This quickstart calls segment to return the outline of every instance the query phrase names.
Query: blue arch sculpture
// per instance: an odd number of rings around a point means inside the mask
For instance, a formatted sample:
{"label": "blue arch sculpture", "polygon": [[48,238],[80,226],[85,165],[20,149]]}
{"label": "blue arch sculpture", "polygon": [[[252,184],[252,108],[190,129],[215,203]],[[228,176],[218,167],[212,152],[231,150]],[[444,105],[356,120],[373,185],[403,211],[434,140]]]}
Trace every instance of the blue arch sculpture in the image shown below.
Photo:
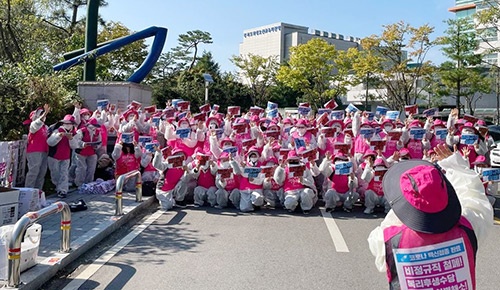
{"label": "blue arch sculpture", "polygon": [[93,59],[112,51],[139,40],[154,36],[155,37],[149,53],[144,61],[138,69],[129,77],[127,81],[136,83],[140,83],[149,73],[152,69],[157,61],[160,55],[165,43],[168,29],[154,26],[124,37],[118,38],[95,49],[86,53],[80,54],[68,60],[58,64],[52,68],[56,71],[65,70],[75,65],[85,62],[89,59]]}

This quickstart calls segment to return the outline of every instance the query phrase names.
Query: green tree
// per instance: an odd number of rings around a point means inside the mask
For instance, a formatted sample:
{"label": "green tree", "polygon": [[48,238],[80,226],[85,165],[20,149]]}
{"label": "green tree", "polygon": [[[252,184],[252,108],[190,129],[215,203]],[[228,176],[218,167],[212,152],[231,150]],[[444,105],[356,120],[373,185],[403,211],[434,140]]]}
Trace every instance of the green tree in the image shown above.
{"label": "green tree", "polygon": [[[442,82],[450,93],[456,97],[456,106],[461,112],[461,98],[464,97],[470,105],[475,92],[471,92],[470,88],[475,87],[475,81],[480,73],[476,68],[481,62],[482,55],[475,53],[478,46],[475,34],[473,23],[467,18],[451,19],[446,21],[448,27],[444,36],[438,39],[438,43],[443,45],[442,51],[451,61],[442,64],[440,71]],[[483,88],[479,84],[478,89]]]}
{"label": "green tree", "polygon": [[230,59],[233,64],[240,69],[240,74],[243,82],[248,85],[252,93],[251,97],[254,105],[262,105],[266,99],[268,93],[268,89],[275,81],[275,76],[279,65],[277,61],[277,56],[262,57],[262,56],[249,53],[246,55],[234,56]]}
{"label": "green tree", "polygon": [[277,76],[277,80],[290,87],[303,93],[302,101],[309,102],[314,108],[321,107],[322,104],[335,97],[345,95],[347,91],[347,87],[351,82],[348,75],[352,61],[349,58],[355,48],[350,49],[346,52],[336,50],[335,47],[324,40],[316,38],[298,46],[290,48],[290,58],[288,62],[280,67]]}
{"label": "green tree", "polygon": [[181,66],[185,62],[189,62],[188,71],[192,70],[197,60],[198,52],[200,44],[209,44],[213,43],[212,37],[209,32],[198,30],[192,30],[194,31],[189,31],[185,34],[180,34],[178,38],[178,45],[172,49],[177,59],[182,60]]}
{"label": "green tree", "polygon": [[388,107],[402,110],[405,105],[415,104],[418,97],[425,91],[426,87],[418,87],[419,80],[432,73],[433,69],[431,62],[425,60],[428,52],[436,43],[429,38],[435,29],[427,24],[420,27],[414,27],[402,21],[397,23],[383,26],[384,29],[381,35],[373,35],[363,39],[361,43],[363,50],[353,65],[356,72],[356,76],[360,79],[366,79],[367,73],[372,78],[376,79],[381,85],[381,91],[385,91],[382,96],[382,100]]}

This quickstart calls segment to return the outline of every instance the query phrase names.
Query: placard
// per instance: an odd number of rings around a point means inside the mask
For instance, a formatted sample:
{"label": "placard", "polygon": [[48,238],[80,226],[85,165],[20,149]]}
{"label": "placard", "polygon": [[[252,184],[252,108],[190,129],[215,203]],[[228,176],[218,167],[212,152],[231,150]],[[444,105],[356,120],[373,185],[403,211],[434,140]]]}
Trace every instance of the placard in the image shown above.
{"label": "placard", "polygon": [[353,171],[353,166],[352,162],[348,161],[350,162],[335,162],[335,174],[340,175],[348,175],[352,173]]}
{"label": "placard", "polygon": [[159,127],[160,123],[161,117],[152,117],[152,124],[157,128]]}
{"label": "placard", "polygon": [[146,152],[151,153],[155,153],[156,149],[159,145],[157,142],[150,142],[146,143],[144,147],[145,147]]}
{"label": "placard", "polygon": [[409,131],[410,139],[417,140],[421,140],[425,137],[426,131],[426,129],[420,128],[410,128]]}
{"label": "placard", "polygon": [[496,182],[500,181],[500,168],[484,168],[482,171],[482,177],[483,181],[492,181]]}
{"label": "placard", "polygon": [[425,110],[422,114],[427,117],[435,116],[439,116],[439,109],[437,108],[432,108]]}
{"label": "placard", "polygon": [[221,179],[225,179],[230,178],[233,172],[233,169],[231,168],[224,169],[222,168],[217,170],[217,174],[219,175]]}
{"label": "placard", "polygon": [[477,142],[478,138],[478,136],[474,134],[462,134],[460,138],[460,144],[469,145],[473,145]]}
{"label": "placard", "polygon": [[188,116],[187,115],[188,112],[184,111],[186,112],[182,112],[177,115],[177,119],[180,120]]}
{"label": "placard", "polygon": [[198,161],[200,165],[201,166],[205,166],[210,159],[211,156],[209,155],[202,154],[198,153],[197,155],[196,153],[196,158]]}
{"label": "placard", "polygon": [[317,124],[326,125],[324,124],[328,123],[329,119],[328,120],[328,115],[326,112],[322,114],[318,117],[317,122]]}
{"label": "placard", "polygon": [[375,132],[374,128],[362,128],[359,130],[359,134],[364,138],[369,139],[373,137],[375,133]]}
{"label": "placard", "polygon": [[128,132],[130,133],[122,133],[121,136],[121,141],[126,144],[132,144],[134,140],[134,133],[132,132]]}
{"label": "placard", "polygon": [[215,104],[212,106],[212,111],[216,113],[217,113],[220,107],[219,105]]}
{"label": "placard", "polygon": [[279,139],[280,135],[280,131],[274,130],[268,130],[264,133],[267,138],[270,138]]}
{"label": "placard", "polygon": [[217,137],[217,139],[221,139],[223,135],[224,131],[224,129],[222,128],[217,128],[216,130],[215,128],[215,133]]}
{"label": "placard", "polygon": [[293,149],[286,148],[282,148],[279,150],[279,154],[280,160],[287,159],[288,153]]}
{"label": "placard", "polygon": [[272,109],[267,112],[267,117],[270,118],[276,118],[278,115],[278,109],[276,108],[277,109]]}
{"label": "placard", "polygon": [[435,129],[434,133],[435,133],[437,139],[441,140],[445,140],[448,134],[448,129],[444,128],[442,129]]}
{"label": "placard", "polygon": [[301,147],[306,148],[306,144],[304,139],[300,138],[294,138],[294,140],[295,148],[298,149]]}
{"label": "placard", "polygon": [[193,120],[197,121],[201,121],[202,122],[206,121],[206,113],[198,113],[194,115],[193,116]]}
{"label": "placard", "polygon": [[387,171],[387,168],[376,168],[374,171],[374,181],[377,182],[382,182],[384,176]]}
{"label": "placard", "polygon": [[387,131],[387,135],[391,141],[392,140],[399,141],[402,135],[402,132],[401,131],[393,130],[388,132]]}
{"label": "placard", "polygon": [[386,114],[386,119],[393,120],[397,120],[399,118],[400,114],[400,112],[398,111],[387,111]]}
{"label": "placard", "polygon": [[109,99],[104,99],[100,100],[97,100],[97,108],[99,111],[103,111],[107,109],[109,105]]}
{"label": "placard", "polygon": [[324,104],[324,108],[333,110],[337,108],[338,106],[338,105],[335,100],[336,99],[331,99],[331,100]]}
{"label": "placard", "polygon": [[172,99],[171,102],[172,106],[177,109],[177,105],[178,103],[184,101],[181,99]]}
{"label": "placard", "polygon": [[289,177],[303,177],[306,167],[304,165],[298,164],[289,164],[288,167],[289,173]]}
{"label": "placard", "polygon": [[333,138],[335,136],[336,128],[332,127],[325,127],[321,128],[321,133],[327,138]]}
{"label": "placard", "polygon": [[188,101],[182,101],[177,103],[177,109],[181,111],[188,111],[190,108],[190,102]]}
{"label": "placard", "polygon": [[267,110],[273,110],[278,108],[278,104],[270,101],[268,101],[267,104]]}
{"label": "placard", "polygon": [[328,116],[329,115],[332,113],[332,109],[319,108],[317,111],[317,114],[320,115],[324,114],[325,112]]}
{"label": "placard", "polygon": [[479,120],[478,118],[468,114],[464,114],[463,116],[463,120],[464,118],[467,122],[471,122],[473,125]]}
{"label": "placard", "polygon": [[463,238],[458,238],[453,240],[421,247],[405,248],[394,248],[393,252],[395,264],[400,286],[402,290],[420,289],[473,289],[470,272],[469,262],[465,244]]}
{"label": "placard", "polygon": [[349,154],[350,149],[351,145],[346,143],[335,143],[334,146],[334,154],[341,153],[343,153],[345,155]]}
{"label": "placard", "polygon": [[373,112],[366,112],[367,119],[370,121],[373,121],[375,116],[375,113]]}
{"label": "placard", "polygon": [[171,108],[168,108],[164,110],[163,113],[166,119],[167,118],[173,118],[175,114],[175,110]]}
{"label": "placard", "polygon": [[201,106],[199,106],[199,109],[201,113],[205,113],[205,114],[209,112],[210,112],[211,108],[210,104],[205,104]]}
{"label": "placard", "polygon": [[144,111],[148,113],[153,114],[155,113],[157,108],[156,109],[156,105],[153,105],[151,106],[146,107],[145,106]]}
{"label": "placard", "polygon": [[247,124],[245,123],[236,123],[232,124],[232,127],[235,132],[236,133],[238,134],[245,133],[247,126]]}
{"label": "placard", "polygon": [[232,156],[235,157],[238,151],[238,147],[234,146],[231,146],[224,148],[222,151],[227,153]]}
{"label": "placard", "polygon": [[141,145],[142,146],[144,147],[146,143],[152,142],[152,137],[150,136],[139,136],[138,141]]}
{"label": "placard", "polygon": [[330,115],[330,118],[333,120],[343,120],[344,118],[344,111],[332,111]]}
{"label": "placard", "polygon": [[371,140],[370,143],[370,149],[374,151],[378,151],[379,150],[383,152],[385,151],[386,141],[384,140]]}
{"label": "placard", "polygon": [[405,115],[408,116],[411,114],[412,115],[416,115],[418,112],[418,105],[416,104],[414,105],[406,105],[405,108]]}
{"label": "placard", "polygon": [[191,129],[190,128],[187,128],[183,129],[178,129],[176,130],[176,134],[179,138],[183,139],[188,138],[191,132]]}
{"label": "placard", "polygon": [[266,178],[273,177],[276,167],[277,166],[262,166],[261,169],[261,173],[265,175]]}
{"label": "placard", "polygon": [[237,116],[241,114],[241,110],[240,106],[231,106],[227,107],[227,110],[228,114],[229,114],[233,116]]}
{"label": "placard", "polygon": [[381,106],[377,106],[375,114],[377,115],[375,116],[385,116],[389,110],[388,108]]}
{"label": "placard", "polygon": [[168,145],[161,149],[161,152],[164,159],[168,158],[171,154],[172,150],[172,147]]}
{"label": "placard", "polygon": [[345,110],[345,111],[350,113],[354,113],[360,110],[356,107],[356,106],[351,103],[350,102],[348,106]]}
{"label": "placard", "polygon": [[312,149],[310,149],[303,151],[300,155],[304,158],[305,158],[309,161],[313,161],[318,160],[318,153],[316,148]]}
{"label": "placard", "polygon": [[251,147],[256,145],[257,141],[256,139],[246,139],[242,141],[242,147],[248,149]]}
{"label": "placard", "polygon": [[259,115],[265,110],[261,108],[256,106],[254,106],[250,108],[249,111],[252,115]]}
{"label": "placard", "polygon": [[136,110],[136,111],[140,109],[142,105],[140,102],[133,100],[130,105],[130,106]]}
{"label": "placard", "polygon": [[301,116],[306,116],[310,113],[311,109],[310,107],[303,106],[299,106],[297,110],[298,114],[303,115]]}
{"label": "placard", "polygon": [[261,172],[261,168],[259,167],[245,167],[244,170],[244,174],[248,176],[248,178],[257,178],[260,172]]}
{"label": "placard", "polygon": [[171,166],[175,168],[182,167],[185,159],[184,155],[177,155],[173,156],[167,157],[167,163],[170,164],[171,164]]}

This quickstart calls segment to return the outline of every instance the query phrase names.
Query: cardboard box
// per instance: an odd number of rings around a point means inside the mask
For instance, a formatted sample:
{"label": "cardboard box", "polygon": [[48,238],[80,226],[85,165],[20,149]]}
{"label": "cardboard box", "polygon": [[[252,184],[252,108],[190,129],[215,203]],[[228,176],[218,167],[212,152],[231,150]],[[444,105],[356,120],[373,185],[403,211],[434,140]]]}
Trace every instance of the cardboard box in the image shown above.
{"label": "cardboard box", "polygon": [[19,197],[18,204],[19,202],[18,211],[18,216],[21,217],[28,212],[37,211],[41,209],[41,205],[39,193],[39,189],[33,188],[12,188],[19,190]]}
{"label": "cardboard box", "polygon": [[0,187],[0,225],[13,224],[17,222],[18,218],[19,194],[19,190],[8,188]]}

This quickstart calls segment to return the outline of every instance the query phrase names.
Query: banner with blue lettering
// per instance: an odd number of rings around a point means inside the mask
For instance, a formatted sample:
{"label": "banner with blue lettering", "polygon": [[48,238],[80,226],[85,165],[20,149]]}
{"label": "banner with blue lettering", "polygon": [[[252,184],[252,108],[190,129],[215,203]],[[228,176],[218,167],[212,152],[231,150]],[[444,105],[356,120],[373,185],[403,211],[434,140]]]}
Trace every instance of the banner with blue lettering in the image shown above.
{"label": "banner with blue lettering", "polygon": [[294,138],[295,148],[298,149],[301,147],[306,148],[305,140],[301,138]]}
{"label": "banner with blue lettering", "polygon": [[260,172],[261,172],[261,168],[259,167],[245,167],[244,170],[244,174],[248,176],[248,178],[257,178]]}
{"label": "banner with blue lettering", "polygon": [[271,110],[278,109],[278,104],[270,101],[268,101],[267,106],[267,110]]}
{"label": "banner with blue lettering", "polygon": [[344,111],[338,110],[336,111],[332,111],[330,115],[330,118],[333,120],[343,120],[344,118]]}
{"label": "banner with blue lettering", "polygon": [[426,246],[407,248],[397,248],[393,249],[395,263],[400,286],[402,290],[424,289],[473,289],[469,262],[463,237],[449,241]]}
{"label": "banner with blue lettering", "polygon": [[149,142],[145,144],[145,148],[146,152],[151,153],[155,153],[155,149],[157,148],[154,148],[159,146],[159,144],[155,142]]}
{"label": "banner with blue lettering", "polygon": [[311,108],[310,107],[300,106],[298,108],[298,113],[303,116],[307,116],[311,110]]}
{"label": "banner with blue lettering", "polygon": [[416,140],[422,140],[424,137],[426,133],[426,130],[422,128],[411,128],[409,131],[410,137],[411,139]]}
{"label": "banner with blue lettering", "polygon": [[345,110],[347,112],[352,113],[350,112],[354,113],[360,110],[355,106],[351,102]]}
{"label": "banner with blue lettering", "polygon": [[134,133],[130,132],[131,133],[122,133],[121,135],[121,139],[123,143],[128,144],[132,144],[134,140]]}
{"label": "banner with blue lettering", "polygon": [[373,137],[375,133],[375,130],[372,128],[361,128],[359,132],[360,135],[367,139],[369,139]]}
{"label": "banner with blue lettering", "polygon": [[332,111],[331,109],[319,108],[317,112],[319,114],[317,115],[322,115],[324,113],[328,113],[326,114],[330,115]]}
{"label": "banner with blue lettering", "polygon": [[460,138],[460,144],[469,145],[473,145],[477,142],[478,138],[478,136],[474,134],[462,134]]}
{"label": "banner with blue lettering", "polygon": [[353,166],[352,162],[335,162],[335,174],[340,175],[348,175],[352,173],[353,171]]}
{"label": "banner with blue lettering", "polygon": [[276,108],[274,109],[272,109],[267,112],[267,117],[270,118],[276,118],[278,115],[278,109]]}
{"label": "banner with blue lettering", "polygon": [[180,137],[178,138],[184,139],[188,137],[189,137],[189,135],[191,131],[190,127],[185,129],[177,129],[176,131],[176,135]]}
{"label": "banner with blue lettering", "polygon": [[445,140],[448,133],[448,129],[444,128],[442,129],[436,129],[435,132],[436,138],[440,140]]}
{"label": "banner with blue lettering", "polygon": [[483,181],[492,181],[496,182],[500,181],[500,168],[484,168],[482,172],[482,177]]}
{"label": "banner with blue lettering", "polygon": [[400,112],[398,111],[387,111],[386,114],[386,118],[390,120],[397,120],[399,117],[400,116]]}
{"label": "banner with blue lettering", "polygon": [[373,112],[366,112],[367,118],[369,121],[373,121],[375,116],[375,113]]}
{"label": "banner with blue lettering", "polygon": [[156,128],[158,128],[160,123],[161,117],[153,117],[152,120],[152,122]]}
{"label": "banner with blue lettering", "polygon": [[100,111],[102,111],[108,108],[109,102],[109,100],[108,99],[104,99],[102,100],[97,100],[97,109]]}
{"label": "banner with blue lettering", "polygon": [[434,116],[439,116],[439,109],[437,108],[432,108],[425,110],[422,114],[427,117]]}
{"label": "banner with blue lettering", "polygon": [[238,147],[234,146],[229,146],[231,147],[227,147],[223,149],[223,152],[226,152],[234,157],[238,151]]}
{"label": "banner with blue lettering", "polygon": [[146,143],[151,142],[152,142],[152,137],[150,136],[139,136],[138,140],[141,145],[142,146],[144,147]]}
{"label": "banner with blue lettering", "polygon": [[386,114],[389,110],[388,108],[381,106],[377,106],[376,111],[376,116],[385,116]]}

